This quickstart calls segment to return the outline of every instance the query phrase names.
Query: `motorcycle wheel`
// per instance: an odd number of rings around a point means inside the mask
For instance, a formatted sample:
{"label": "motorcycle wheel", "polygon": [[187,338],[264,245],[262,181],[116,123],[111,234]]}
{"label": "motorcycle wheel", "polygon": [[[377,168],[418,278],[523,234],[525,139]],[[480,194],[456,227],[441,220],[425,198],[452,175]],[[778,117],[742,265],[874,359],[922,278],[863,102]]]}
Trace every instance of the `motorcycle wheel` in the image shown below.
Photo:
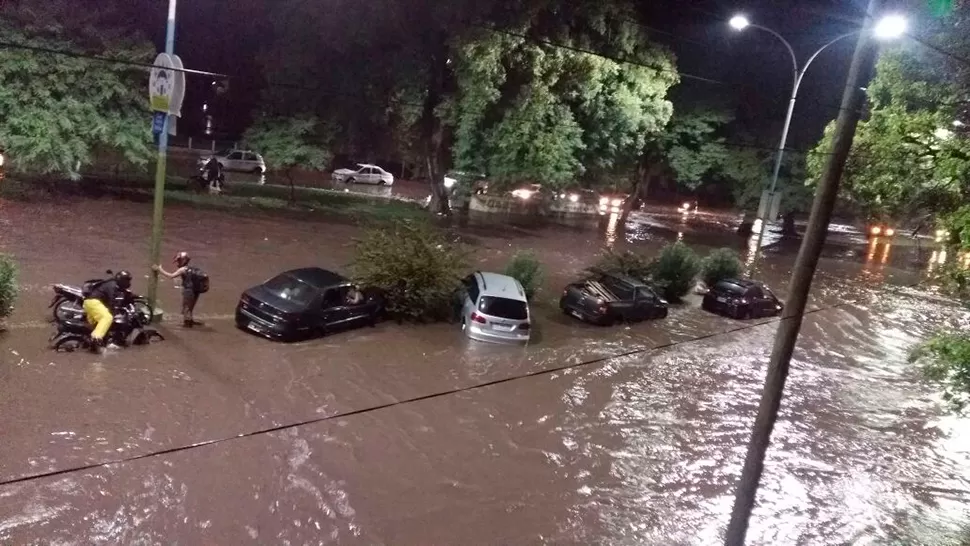
{"label": "motorcycle wheel", "polygon": [[154,342],[164,341],[164,335],[153,329],[139,329],[133,332],[128,336],[129,345],[148,345]]}
{"label": "motorcycle wheel", "polygon": [[79,317],[83,317],[84,313],[82,304],[67,299],[63,299],[55,305],[53,311],[53,317],[56,322],[64,322]]}
{"label": "motorcycle wheel", "polygon": [[58,352],[74,352],[86,348],[87,344],[87,339],[78,335],[65,335],[57,338],[52,344],[52,349]]}

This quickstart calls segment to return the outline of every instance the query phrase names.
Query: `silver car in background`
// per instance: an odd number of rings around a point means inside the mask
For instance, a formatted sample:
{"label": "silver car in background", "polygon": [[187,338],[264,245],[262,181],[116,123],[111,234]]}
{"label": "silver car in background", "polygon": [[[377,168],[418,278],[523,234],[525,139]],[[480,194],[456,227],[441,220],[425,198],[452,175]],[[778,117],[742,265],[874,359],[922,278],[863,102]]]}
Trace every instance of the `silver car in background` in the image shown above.
{"label": "silver car in background", "polygon": [[529,342],[531,335],[530,311],[524,290],[519,282],[511,277],[495,273],[476,272],[463,279],[461,315],[462,329],[468,337],[474,340],[486,342],[523,344]]}

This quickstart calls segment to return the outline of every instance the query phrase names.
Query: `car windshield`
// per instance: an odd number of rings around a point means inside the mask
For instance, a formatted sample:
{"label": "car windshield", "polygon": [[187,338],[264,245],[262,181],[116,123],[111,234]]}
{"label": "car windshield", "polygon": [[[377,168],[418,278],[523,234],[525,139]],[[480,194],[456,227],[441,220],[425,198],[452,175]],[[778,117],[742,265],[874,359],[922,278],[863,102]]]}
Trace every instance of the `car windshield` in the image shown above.
{"label": "car windshield", "polygon": [[745,289],[738,285],[733,283],[727,282],[722,282],[716,284],[715,291],[728,294],[739,297],[744,295]]}
{"label": "car windshield", "polygon": [[526,302],[507,298],[487,296],[483,296],[480,300],[479,307],[479,311],[487,315],[506,319],[517,320],[524,320],[528,318],[527,306]]}
{"label": "car windshield", "polygon": [[305,305],[309,305],[313,300],[317,292],[316,288],[294,277],[287,274],[281,274],[266,282],[263,286],[271,293],[279,298]]}

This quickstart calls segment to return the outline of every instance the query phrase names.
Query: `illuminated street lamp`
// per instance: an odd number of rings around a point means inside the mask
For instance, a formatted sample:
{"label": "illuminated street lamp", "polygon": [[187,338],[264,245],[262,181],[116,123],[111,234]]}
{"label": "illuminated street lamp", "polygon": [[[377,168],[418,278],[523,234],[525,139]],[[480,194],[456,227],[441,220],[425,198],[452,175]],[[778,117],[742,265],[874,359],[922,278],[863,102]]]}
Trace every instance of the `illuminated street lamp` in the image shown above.
{"label": "illuminated street lamp", "polygon": [[[861,33],[861,29],[846,33],[834,38],[822,46],[811,55],[804,64],[800,67],[793,47],[781,34],[767,27],[753,23],[744,15],[739,14],[731,18],[728,23],[735,30],[742,31],[749,27],[755,28],[768,32],[784,44],[791,58],[792,68],[793,85],[782,133],[777,150],[769,191],[769,195],[773,197],[775,193],[779,174],[799,88],[810,65],[823,51],[841,40]],[[905,33],[907,26],[906,19],[899,15],[887,15],[878,21],[874,27],[873,33],[876,38],[884,40],[899,38]],[[757,248],[760,248],[767,222],[763,215],[771,208],[768,202],[761,212],[761,225],[758,235]]]}

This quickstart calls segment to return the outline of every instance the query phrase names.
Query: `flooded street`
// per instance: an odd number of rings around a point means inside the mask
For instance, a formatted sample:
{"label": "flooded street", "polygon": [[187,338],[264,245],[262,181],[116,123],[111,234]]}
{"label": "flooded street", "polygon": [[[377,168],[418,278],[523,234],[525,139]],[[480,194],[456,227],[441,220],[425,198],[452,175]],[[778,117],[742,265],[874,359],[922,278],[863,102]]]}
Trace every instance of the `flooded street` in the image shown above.
{"label": "flooded street", "polygon": [[[547,268],[547,283],[533,305],[537,335],[527,348],[499,347],[468,342],[455,325],[412,326],[389,323],[297,344],[276,344],[237,331],[230,320],[240,291],[285,269],[312,264],[347,272],[357,227],[250,217],[173,206],[166,211],[165,257],[187,248],[213,280],[198,308],[207,326],[188,332],[167,321],[165,343],[106,355],[56,354],[46,349],[49,284],[91,278],[106,268],[147,269],[150,205],[81,199],[59,205],[0,201],[0,250],[17,256],[25,290],[0,349],[0,544],[444,544],[716,545],[727,523],[777,320],[736,321],[704,313],[693,295],[664,320],[612,328],[587,326],[562,315],[556,305],[562,289],[608,245],[651,252],[678,238],[705,254],[712,246],[734,246],[745,256],[748,242],[732,234],[730,217],[708,214],[685,220],[653,210],[624,227],[607,217],[585,226],[517,224],[499,229],[487,218],[473,216],[461,230],[482,269],[502,268],[513,251],[533,247]],[[966,419],[948,415],[934,387],[906,359],[910,348],[942,325],[970,321],[969,313],[917,287],[932,256],[930,249],[867,243],[862,235],[832,236],[820,266],[769,455],[749,538],[751,545],[959,545],[970,539],[970,428]],[[797,244],[768,237],[765,257],[749,264],[783,299]],[[109,215],[126,228],[102,238],[84,219]],[[171,316],[178,292],[166,282],[161,305]],[[143,290],[148,275],[137,274],[135,290]]]}

